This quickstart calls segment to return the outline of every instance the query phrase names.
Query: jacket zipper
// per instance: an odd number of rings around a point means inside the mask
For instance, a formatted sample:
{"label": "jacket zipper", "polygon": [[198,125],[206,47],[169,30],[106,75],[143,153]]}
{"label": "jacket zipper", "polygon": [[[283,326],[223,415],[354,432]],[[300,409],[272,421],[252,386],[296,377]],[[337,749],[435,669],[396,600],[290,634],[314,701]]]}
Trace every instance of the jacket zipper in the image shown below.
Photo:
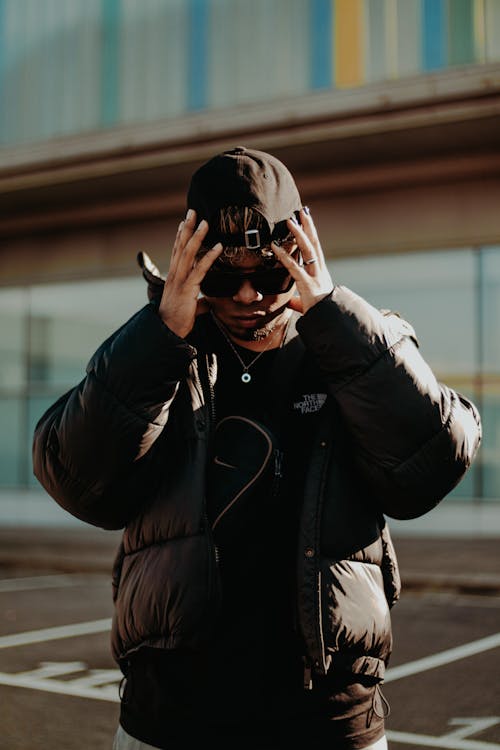
{"label": "jacket zipper", "polygon": [[281,480],[283,479],[283,472],[284,452],[279,449],[275,449],[274,454],[274,478],[272,492],[273,497],[277,496],[279,492]]}
{"label": "jacket zipper", "polygon": [[208,385],[209,389],[210,407],[210,434],[212,434],[215,428],[216,420],[215,395],[214,387],[212,381],[210,377],[210,372],[208,358],[208,353],[206,356],[206,368]]}
{"label": "jacket zipper", "polygon": [[[304,660],[304,688],[308,689],[312,684],[312,673],[326,674],[331,657],[325,657],[323,631],[321,619],[322,615],[321,594],[321,573],[319,557],[318,526],[323,502],[326,478],[325,474],[328,457],[327,443],[324,439],[320,444],[325,451],[321,464],[321,476],[319,481],[318,492],[315,502],[316,510],[316,520],[314,532],[313,548],[310,548],[311,557],[313,557],[314,575],[315,582],[314,591],[314,642],[311,654],[311,649]],[[311,642],[310,638],[304,638],[307,653],[307,644]],[[299,579],[297,592],[299,592],[303,585]],[[305,553],[301,546],[298,551],[301,556]],[[298,612],[299,628],[301,619]],[[316,655],[311,659],[312,654]]]}
{"label": "jacket zipper", "polygon": [[[209,584],[210,596],[215,587],[215,583],[218,577],[218,570],[220,562],[220,553],[213,536],[212,529],[209,519],[206,504],[206,496],[204,502],[203,519],[209,547],[209,558],[212,559],[212,551],[215,564],[215,572],[211,564],[209,573],[210,579]],[[205,371],[208,388],[209,402],[209,422],[208,431],[210,439],[214,432],[216,423],[215,392],[210,374],[209,360],[208,353],[205,356]]]}

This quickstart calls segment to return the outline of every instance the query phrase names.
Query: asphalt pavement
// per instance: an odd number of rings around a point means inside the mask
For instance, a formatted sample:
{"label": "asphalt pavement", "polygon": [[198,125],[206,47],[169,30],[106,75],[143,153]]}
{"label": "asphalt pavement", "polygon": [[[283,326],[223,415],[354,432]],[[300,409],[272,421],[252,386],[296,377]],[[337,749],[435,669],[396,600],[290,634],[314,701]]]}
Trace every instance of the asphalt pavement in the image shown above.
{"label": "asphalt pavement", "polygon": [[[477,537],[393,536],[399,562],[403,587],[407,590],[421,590],[452,591],[458,593],[489,594],[500,594],[500,539],[497,535],[489,537],[482,535]],[[88,526],[69,528],[47,528],[21,526],[0,528],[0,569],[4,574],[25,572],[96,573],[110,573],[121,535],[121,531],[106,531]]]}
{"label": "asphalt pavement", "polygon": [[[112,614],[110,573],[122,532],[108,532],[83,525],[69,528],[31,527],[0,526],[0,702],[1,748],[12,750],[88,750],[109,750],[119,718],[118,687],[121,676],[110,655],[109,631]],[[500,750],[500,688],[497,677],[500,669],[500,634],[497,627],[500,608],[500,536],[473,536],[394,536],[403,581],[403,596],[391,614],[394,637],[394,650],[383,691],[392,711],[386,723],[390,749],[417,750],[422,746],[458,750]]]}

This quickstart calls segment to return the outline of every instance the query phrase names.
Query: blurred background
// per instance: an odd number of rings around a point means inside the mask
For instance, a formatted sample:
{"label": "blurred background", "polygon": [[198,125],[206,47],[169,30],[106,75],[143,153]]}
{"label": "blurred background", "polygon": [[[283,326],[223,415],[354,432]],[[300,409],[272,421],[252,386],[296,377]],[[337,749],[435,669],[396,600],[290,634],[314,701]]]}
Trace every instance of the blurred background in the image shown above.
{"label": "blurred background", "polygon": [[272,152],[289,166],[317,224],[334,279],[361,294],[374,305],[396,309],[415,326],[422,352],[441,379],[473,399],[482,413],[484,438],[477,461],[465,479],[430,517],[405,524],[408,531],[483,533],[500,532],[500,0],[0,0],[0,524],[78,525],[43,492],[32,474],[31,445],[34,426],[45,409],[83,377],[86,364],[98,344],[148,300],[136,256],[139,250],[147,251],[164,274],[178,223],[185,213],[185,192],[193,169],[222,149],[242,144]]}

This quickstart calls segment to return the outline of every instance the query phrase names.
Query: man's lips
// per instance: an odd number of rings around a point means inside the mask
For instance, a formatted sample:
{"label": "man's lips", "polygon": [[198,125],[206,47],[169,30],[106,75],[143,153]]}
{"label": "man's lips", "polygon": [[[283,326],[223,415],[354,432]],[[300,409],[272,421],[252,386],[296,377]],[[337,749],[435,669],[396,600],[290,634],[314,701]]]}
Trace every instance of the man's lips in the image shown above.
{"label": "man's lips", "polygon": [[264,323],[265,319],[265,316],[261,314],[253,314],[255,315],[235,316],[234,320],[238,322],[237,323],[245,327],[251,327],[257,325],[255,324]]}

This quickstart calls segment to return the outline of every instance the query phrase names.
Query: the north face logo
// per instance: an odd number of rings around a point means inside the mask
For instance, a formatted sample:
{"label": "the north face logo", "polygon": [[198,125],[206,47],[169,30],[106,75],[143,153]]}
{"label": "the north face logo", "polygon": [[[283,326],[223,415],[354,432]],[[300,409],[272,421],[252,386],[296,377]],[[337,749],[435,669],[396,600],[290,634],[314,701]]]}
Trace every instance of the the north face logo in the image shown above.
{"label": "the north face logo", "polygon": [[314,393],[312,394],[303,394],[298,401],[293,402],[293,411],[299,411],[303,414],[318,412],[324,404],[328,395],[324,393]]}

